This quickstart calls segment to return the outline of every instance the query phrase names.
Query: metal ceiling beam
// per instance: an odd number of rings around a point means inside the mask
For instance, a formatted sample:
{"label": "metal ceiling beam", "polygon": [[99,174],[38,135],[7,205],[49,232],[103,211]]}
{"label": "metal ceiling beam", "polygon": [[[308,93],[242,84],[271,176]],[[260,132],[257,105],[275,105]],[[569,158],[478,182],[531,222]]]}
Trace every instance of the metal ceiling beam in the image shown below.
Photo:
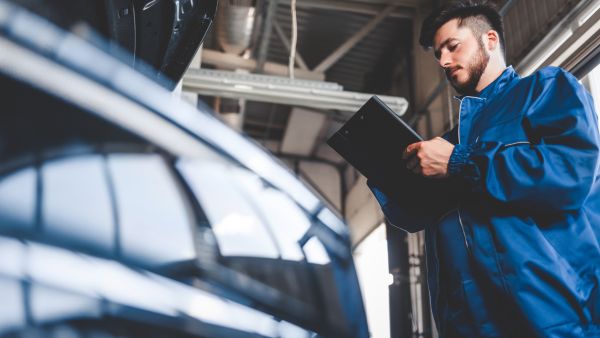
{"label": "metal ceiling beam", "polygon": [[425,103],[411,118],[407,123],[413,127],[415,127],[418,121],[425,115],[429,112],[429,107],[437,98],[449,84],[445,79],[439,83],[428,97]]}
{"label": "metal ceiling beam", "polygon": [[[546,33],[544,38],[536,45],[527,52],[527,54],[518,61],[515,68],[519,73],[525,76],[531,74],[541,66],[542,62],[539,58],[544,55],[548,58],[547,54],[556,48],[555,44],[563,40],[562,37],[565,34],[569,34],[573,29],[573,25],[580,25],[578,23],[580,15],[585,12],[593,9],[597,4],[597,0],[582,0],[574,6],[567,15],[563,16],[561,20],[556,24]],[[560,44],[564,45],[564,41]]]}
{"label": "metal ceiling beam", "polygon": [[396,5],[389,5],[379,13],[362,28],[321,62],[314,70],[315,72],[324,73],[328,69],[347,53],[351,49],[366,36],[382,21],[395,9]]}
{"label": "metal ceiling beam", "polygon": [[[274,21],[273,23],[273,27],[279,38],[286,48],[286,49],[289,53],[291,48],[289,41],[285,35],[283,31],[277,22],[278,21]],[[296,49],[295,58],[295,62],[301,69],[309,71],[309,69],[304,60],[297,50]]]}
{"label": "metal ceiling beam", "polygon": [[[386,8],[387,4],[360,3],[356,2],[350,2],[346,0],[302,0],[297,2],[297,8],[310,9],[319,9],[339,11],[355,13],[367,15],[376,15]],[[411,5],[396,4],[396,9],[389,14],[390,17],[399,18],[412,19],[416,13],[415,8]],[[290,7],[290,0],[282,0],[279,4]]]}
{"label": "metal ceiling beam", "polygon": [[278,0],[270,0],[268,6],[267,11],[264,22],[263,30],[261,36],[261,41],[259,47],[257,58],[257,67],[256,69],[258,73],[263,73],[265,63],[267,58],[271,35],[273,23],[275,20],[275,15],[278,3]]}
{"label": "metal ceiling beam", "polygon": [[585,22],[574,30],[572,35],[564,42],[545,60],[541,67],[550,65],[560,67],[570,71],[588,56],[594,53],[600,45],[600,9],[596,9],[592,16],[588,18]]}
{"label": "metal ceiling beam", "polygon": [[[236,69],[244,69],[254,71],[257,67],[258,62],[254,59],[248,59],[235,55],[207,49],[204,49],[202,53],[202,63],[215,66],[225,69],[233,70]],[[283,76],[289,76],[289,70],[287,65],[269,62],[265,62],[264,67],[264,73],[267,74]],[[307,71],[302,69],[297,69],[294,71],[297,78],[313,80],[324,80],[325,78],[324,74],[311,71]]]}
{"label": "metal ceiling beam", "polygon": [[270,129],[274,129],[283,130],[288,126],[286,125],[280,124],[282,125],[270,123],[252,119],[246,118],[244,121],[245,125],[248,125],[260,127],[265,127]]}
{"label": "metal ceiling beam", "polygon": [[516,2],[516,0],[507,0],[501,8],[499,12],[501,16],[503,16],[504,17]]}

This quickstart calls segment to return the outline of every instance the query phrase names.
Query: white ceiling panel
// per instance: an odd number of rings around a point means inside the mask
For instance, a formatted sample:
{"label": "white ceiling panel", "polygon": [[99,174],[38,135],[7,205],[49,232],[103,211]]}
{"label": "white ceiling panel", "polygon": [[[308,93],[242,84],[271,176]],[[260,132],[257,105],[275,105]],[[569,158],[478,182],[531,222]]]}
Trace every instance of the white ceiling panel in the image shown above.
{"label": "white ceiling panel", "polygon": [[305,156],[311,155],[318,137],[326,121],[326,114],[315,112],[309,110],[298,108],[293,108],[290,115],[281,148],[281,153]]}

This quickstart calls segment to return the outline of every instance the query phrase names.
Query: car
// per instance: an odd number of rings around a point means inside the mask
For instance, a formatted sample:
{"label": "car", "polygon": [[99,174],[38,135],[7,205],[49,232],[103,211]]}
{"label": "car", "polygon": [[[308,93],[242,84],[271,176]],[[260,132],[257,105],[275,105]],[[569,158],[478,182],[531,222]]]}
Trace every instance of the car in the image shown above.
{"label": "car", "polygon": [[[201,18],[202,38],[167,44],[160,59],[137,53],[90,25],[61,24],[52,13],[66,11],[65,2],[49,2],[47,7],[36,7],[39,1],[0,1],[0,199],[0,337],[369,337],[360,289],[352,257],[348,228],[339,214],[273,156],[251,140],[223,124],[208,107],[193,107],[170,92],[198,47],[214,15],[216,1],[162,1],[179,13],[183,8]],[[133,15],[111,1],[105,1],[119,16]],[[158,1],[124,1],[133,7]],[[109,26],[108,32],[118,31],[118,26]],[[163,26],[174,29],[170,20]]]}

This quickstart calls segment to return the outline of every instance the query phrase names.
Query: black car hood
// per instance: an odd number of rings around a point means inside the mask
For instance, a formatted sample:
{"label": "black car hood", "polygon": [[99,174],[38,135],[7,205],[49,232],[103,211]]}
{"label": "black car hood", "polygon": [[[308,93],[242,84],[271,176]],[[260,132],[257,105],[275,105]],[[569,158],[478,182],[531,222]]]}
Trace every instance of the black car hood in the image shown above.
{"label": "black car hood", "polygon": [[52,22],[68,30],[83,23],[90,26],[93,30],[109,40],[111,45],[130,51],[130,56],[124,60],[151,77],[169,89],[173,89],[180,80],[207,33],[214,19],[218,0],[51,0],[12,0],[16,3],[48,19]]}

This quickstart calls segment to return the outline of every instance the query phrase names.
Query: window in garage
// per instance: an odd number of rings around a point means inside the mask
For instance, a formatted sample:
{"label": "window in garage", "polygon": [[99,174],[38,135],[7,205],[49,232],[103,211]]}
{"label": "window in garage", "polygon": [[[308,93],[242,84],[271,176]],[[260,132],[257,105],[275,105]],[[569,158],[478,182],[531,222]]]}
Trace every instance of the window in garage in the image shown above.
{"label": "window in garage", "polygon": [[582,83],[584,84],[591,94],[594,100],[595,107],[596,113],[598,113],[600,119],[600,65],[598,65],[582,79]]}
{"label": "window in garage", "polygon": [[381,224],[358,245],[354,252],[354,257],[365,305],[370,332],[372,337],[379,337],[383,338],[390,337],[389,306],[389,294],[388,290],[393,278],[389,273],[388,268],[388,257],[386,231],[385,224]]}

